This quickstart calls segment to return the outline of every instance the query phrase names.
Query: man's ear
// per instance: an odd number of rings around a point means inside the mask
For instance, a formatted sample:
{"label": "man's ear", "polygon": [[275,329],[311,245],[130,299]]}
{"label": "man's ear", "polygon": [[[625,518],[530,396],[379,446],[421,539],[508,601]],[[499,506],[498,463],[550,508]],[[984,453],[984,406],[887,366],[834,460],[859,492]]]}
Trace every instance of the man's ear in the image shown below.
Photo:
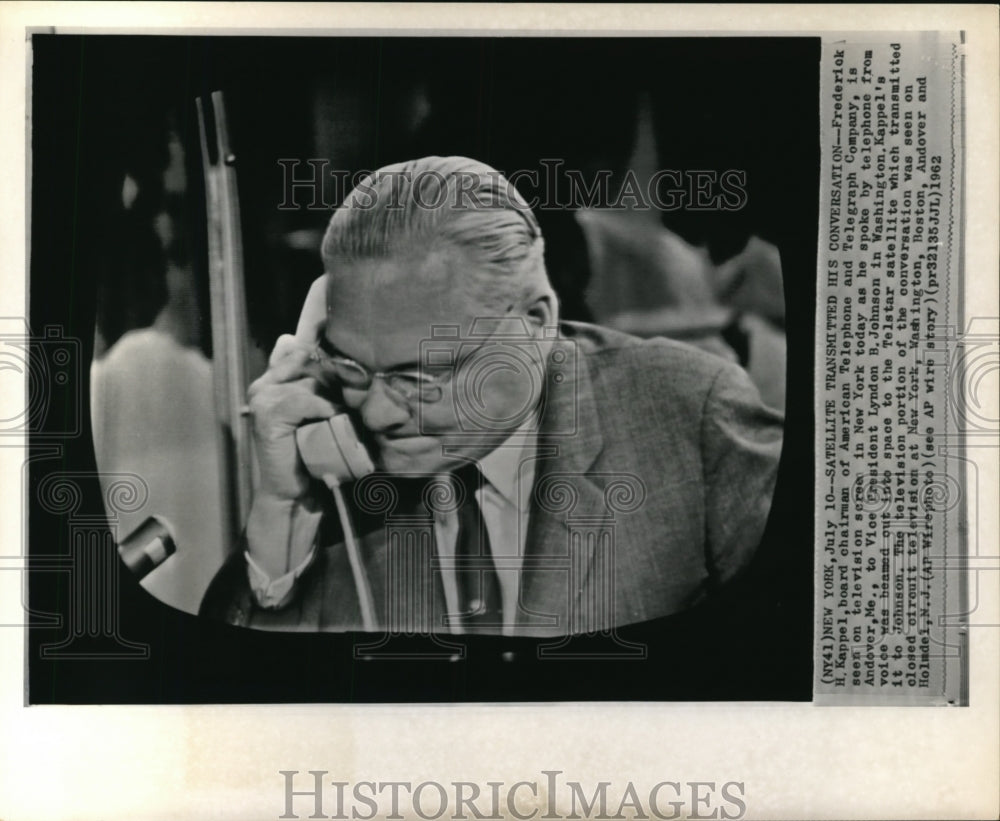
{"label": "man's ear", "polygon": [[557,302],[554,293],[549,292],[538,296],[531,300],[524,309],[524,313],[531,324],[537,328],[550,327],[555,325],[557,321]]}

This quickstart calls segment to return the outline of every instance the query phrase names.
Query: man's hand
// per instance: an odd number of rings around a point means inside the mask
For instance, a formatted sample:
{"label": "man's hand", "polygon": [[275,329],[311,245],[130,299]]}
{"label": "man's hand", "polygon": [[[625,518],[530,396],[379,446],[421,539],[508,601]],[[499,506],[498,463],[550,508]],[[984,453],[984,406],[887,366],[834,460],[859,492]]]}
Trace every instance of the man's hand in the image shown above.
{"label": "man's hand", "polygon": [[314,347],[293,336],[283,335],[278,339],[269,361],[268,370],[248,389],[248,399],[253,421],[253,432],[260,477],[246,526],[247,548],[256,563],[272,581],[301,568],[310,555],[322,515],[322,507],[309,495],[310,479],[298,452],[294,431],[304,423],[331,417],[338,412],[337,406],[321,395],[320,365],[313,357]]}
{"label": "man's hand", "polygon": [[253,422],[253,433],[260,476],[258,495],[286,502],[302,500],[308,494],[310,479],[296,448],[295,429],[308,422],[328,418],[338,413],[337,407],[320,394],[320,366],[313,357],[314,348],[290,335],[281,335],[270,357],[268,370],[249,387],[248,400]]}

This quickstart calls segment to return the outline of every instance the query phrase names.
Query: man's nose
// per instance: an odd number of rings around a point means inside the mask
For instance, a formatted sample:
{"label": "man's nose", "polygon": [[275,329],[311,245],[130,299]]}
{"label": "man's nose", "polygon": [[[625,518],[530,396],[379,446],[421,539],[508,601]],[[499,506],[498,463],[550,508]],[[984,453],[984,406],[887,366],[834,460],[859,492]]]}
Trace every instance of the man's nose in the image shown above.
{"label": "man's nose", "polygon": [[382,379],[376,378],[365,393],[358,409],[363,423],[368,430],[375,432],[380,432],[404,425],[409,420],[411,415],[409,409],[403,402],[401,398],[391,393]]}

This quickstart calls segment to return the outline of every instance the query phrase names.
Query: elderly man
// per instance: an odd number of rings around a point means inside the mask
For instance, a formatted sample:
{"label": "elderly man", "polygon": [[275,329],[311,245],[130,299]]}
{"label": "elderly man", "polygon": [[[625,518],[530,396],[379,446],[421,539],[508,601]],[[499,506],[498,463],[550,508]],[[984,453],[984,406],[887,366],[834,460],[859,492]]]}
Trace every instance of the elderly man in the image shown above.
{"label": "elderly man", "polygon": [[[761,537],[769,510],[781,445],[781,419],[764,407],[744,371],[722,359],[664,339],[643,340],[581,323],[561,323],[543,260],[543,242],[536,219],[514,188],[494,169],[463,157],[432,157],[380,169],[357,186],[331,219],[321,250],[327,275],[312,290],[297,334],[279,339],[267,371],[249,390],[260,479],[246,529],[246,550],[215,579],[202,612],[259,629],[335,631],[358,630],[551,635],[599,631],[677,613],[706,599],[747,566]],[[358,439],[341,423],[338,448],[351,461],[372,462],[372,474],[319,483],[310,439],[295,436],[300,426],[346,413]]]}

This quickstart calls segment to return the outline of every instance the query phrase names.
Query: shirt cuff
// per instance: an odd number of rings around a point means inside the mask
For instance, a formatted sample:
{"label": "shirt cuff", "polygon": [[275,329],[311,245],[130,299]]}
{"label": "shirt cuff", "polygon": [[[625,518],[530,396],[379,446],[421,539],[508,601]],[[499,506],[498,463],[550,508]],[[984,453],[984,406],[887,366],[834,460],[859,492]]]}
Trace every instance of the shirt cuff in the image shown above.
{"label": "shirt cuff", "polygon": [[247,564],[247,568],[250,587],[259,606],[266,609],[279,609],[288,604],[294,595],[297,581],[311,563],[316,553],[315,545],[306,557],[297,567],[276,579],[272,580],[264,570],[253,560],[248,551],[244,551]]}

